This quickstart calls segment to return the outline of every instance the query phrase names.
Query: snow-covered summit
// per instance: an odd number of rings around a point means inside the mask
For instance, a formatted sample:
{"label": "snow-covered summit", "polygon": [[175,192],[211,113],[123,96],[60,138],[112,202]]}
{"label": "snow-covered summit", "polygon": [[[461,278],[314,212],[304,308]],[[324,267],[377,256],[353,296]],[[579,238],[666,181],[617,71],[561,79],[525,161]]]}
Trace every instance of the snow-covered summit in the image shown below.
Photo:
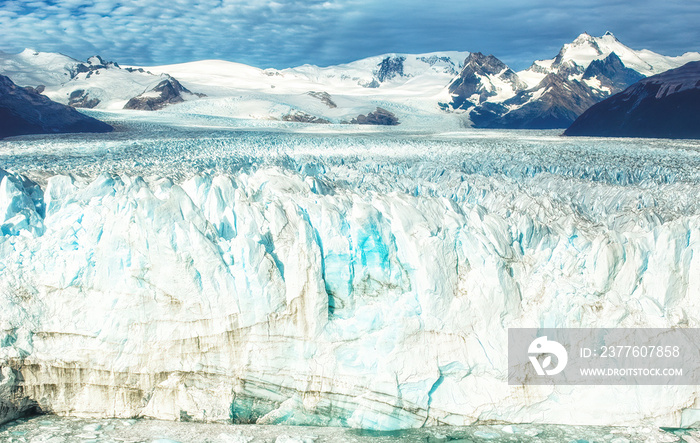
{"label": "snow-covered summit", "polygon": [[564,67],[576,67],[578,71],[583,72],[594,60],[602,60],[614,53],[620,58],[625,67],[632,69],[645,76],[654,75],[667,70],[678,67],[690,61],[700,60],[700,53],[690,52],[675,57],[662,55],[645,49],[637,50],[632,49],[620,42],[610,31],[599,37],[595,37],[585,32],[581,34],[572,42],[564,45],[554,59],[538,60],[526,70],[518,72],[519,76],[532,87],[544,78],[546,74],[558,72]]}
{"label": "snow-covered summit", "polygon": [[[480,56],[478,52],[445,51],[419,54],[387,53],[333,66],[302,65],[285,69],[263,69],[229,61],[209,60],[153,67],[120,66],[94,55],[84,63],[63,55],[26,50],[19,54],[0,54],[0,71],[21,86],[45,86],[44,94],[56,101],[74,106],[113,110],[121,109],[134,97],[155,95],[154,88],[173,76],[185,89],[194,92],[175,106],[175,112],[246,119],[325,123],[349,123],[380,108],[394,115],[403,126],[455,129],[473,125],[483,126],[532,128],[533,117],[542,123],[539,127],[566,127],[586,108],[623,89],[643,77],[657,74],[700,58],[697,52],[671,58],[648,50],[634,50],[624,45],[610,31],[599,37],[584,33],[565,45],[552,59],[535,61],[529,68],[516,73],[494,56]],[[500,118],[509,113],[511,119],[506,123]]]}
{"label": "snow-covered summit", "polygon": [[[599,37],[595,37],[587,33],[582,33],[570,43],[565,44],[553,59],[535,61],[528,69],[515,73],[494,57],[489,63],[476,69],[468,64],[450,87],[450,105],[444,107],[467,113],[472,124],[479,127],[500,128],[566,128],[585,110],[596,103],[622,90],[642,78],[672,69],[694,60],[700,60],[700,53],[688,53],[678,57],[668,57],[646,50],[634,50],[624,45],[610,31]],[[500,76],[508,72],[507,82]],[[469,87],[454,88],[457,83]]]}
{"label": "snow-covered summit", "polygon": [[154,74],[142,68],[120,67],[118,63],[106,60],[98,55],[91,56],[85,62],[57,53],[38,52],[32,49],[26,49],[18,54],[0,53],[0,73],[9,76],[17,85],[35,87],[42,85],[43,94],[55,101],[75,107],[106,109],[122,109],[129,100],[149,91],[170,78],[167,74]]}
{"label": "snow-covered summit", "polygon": [[430,78],[443,80],[446,76],[449,80],[458,74],[463,65],[465,59],[469,56],[468,52],[435,52],[420,54],[389,53],[358,60],[350,63],[326,67],[308,65],[282,70],[283,73],[306,78],[313,81],[329,82],[338,84],[343,83],[347,86],[357,86],[373,88],[405,85],[410,79],[419,77],[423,80]]}
{"label": "snow-covered summit", "polygon": [[0,51],[0,73],[9,77],[17,84],[24,86],[51,85],[58,85],[71,79],[71,73],[80,62],[68,56],[58,53],[41,52],[28,48],[17,54],[4,53]]}
{"label": "snow-covered summit", "polygon": [[324,67],[308,64],[286,69],[262,69],[238,63],[216,60],[210,60],[144,68],[153,73],[169,73],[191,90],[206,94],[208,99],[189,102],[178,107],[185,112],[231,117],[286,120],[291,116],[302,114],[308,122],[314,119],[336,123],[349,122],[360,115],[375,111],[378,107],[396,114],[403,124],[429,125],[436,121],[448,121],[459,127],[459,118],[446,117],[439,109],[438,102],[450,100],[446,87],[460,71],[469,53],[452,51],[417,54],[390,53],[366,58],[345,64]]}

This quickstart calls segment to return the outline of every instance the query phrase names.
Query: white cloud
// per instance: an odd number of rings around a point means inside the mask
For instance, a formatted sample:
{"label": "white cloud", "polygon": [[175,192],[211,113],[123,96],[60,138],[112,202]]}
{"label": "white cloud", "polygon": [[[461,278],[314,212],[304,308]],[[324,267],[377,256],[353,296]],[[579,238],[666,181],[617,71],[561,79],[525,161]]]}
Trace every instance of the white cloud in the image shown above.
{"label": "white cloud", "polygon": [[0,3],[0,49],[13,52],[29,47],[44,51],[57,51],[83,59],[95,53],[120,62],[146,65],[215,58],[237,61],[261,67],[283,67],[305,63],[332,64],[387,52],[424,52],[438,50],[476,50],[491,53],[519,68],[533,59],[553,56],[561,45],[585,30],[598,35],[610,29],[625,43],[636,48],[643,47],[670,54],[699,49],[694,43],[700,41],[700,5],[696,2],[637,0],[535,0],[528,2],[512,0],[452,0],[437,2],[418,0],[201,0],[195,3],[188,0],[97,0],[48,0],[40,1],[11,0]]}

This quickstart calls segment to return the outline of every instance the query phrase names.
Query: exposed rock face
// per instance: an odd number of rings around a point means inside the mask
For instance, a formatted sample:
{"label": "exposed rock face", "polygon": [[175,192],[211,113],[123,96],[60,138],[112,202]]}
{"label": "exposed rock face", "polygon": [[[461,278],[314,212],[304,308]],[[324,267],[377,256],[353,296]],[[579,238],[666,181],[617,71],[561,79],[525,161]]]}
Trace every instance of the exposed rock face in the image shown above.
{"label": "exposed rock face", "polygon": [[72,92],[69,97],[69,106],[77,108],[93,108],[99,104],[100,100],[96,98],[90,98],[88,93],[84,89],[79,89]]}
{"label": "exposed rock face", "polygon": [[437,103],[444,111],[465,110],[474,127],[549,129],[567,127],[590,106],[624,89],[640,79],[679,65],[679,59],[696,60],[700,55],[689,53],[677,58],[666,57],[646,51],[635,51],[625,46],[609,33],[597,38],[584,32],[570,44],[565,44],[554,59],[536,61],[525,71],[516,74],[495,57],[474,53],[469,56],[461,73],[448,88],[453,97],[451,103]]}
{"label": "exposed rock face", "polygon": [[[495,104],[482,106],[472,111],[471,116],[472,121],[476,126],[489,128],[536,129],[545,129],[565,127],[573,122],[577,117],[592,105],[598,102],[602,97],[586,85],[558,74],[549,74],[534,88],[520,92],[513,98],[505,101],[502,105]],[[535,100],[531,99],[539,91],[545,91]]]}
{"label": "exposed rock face", "polygon": [[350,124],[371,125],[398,125],[399,123],[398,118],[392,113],[382,108],[378,107],[377,106],[376,111],[370,113],[366,115],[361,115],[351,120]]}
{"label": "exposed rock face", "polygon": [[315,91],[311,91],[307,94],[318,99],[328,106],[330,108],[337,108],[337,104],[333,101],[329,93],[328,93],[324,91],[319,92]]}
{"label": "exposed rock face", "polygon": [[[555,59],[556,71],[548,74],[534,88],[526,89],[515,73],[493,56],[487,56],[477,53],[468,59],[460,76],[450,86],[450,91],[453,95],[452,107],[470,110],[470,120],[475,127],[490,128],[537,129],[566,128],[589,107],[605,98],[612,92],[619,91],[644,76],[633,70],[625,67],[618,56],[614,53],[601,60],[595,60],[585,69],[570,60]],[[496,72],[496,78],[512,87],[516,95],[501,101],[490,100],[500,92],[493,82],[487,84],[485,79],[493,79]]]}
{"label": "exposed rock face", "polygon": [[443,65],[443,71],[454,75],[458,75],[459,73],[455,64],[450,58],[445,56],[441,57],[436,55],[432,55],[428,57],[423,56],[418,58],[417,59],[432,66],[435,66],[439,64]]}
{"label": "exposed rock face", "polygon": [[524,84],[518,79],[517,74],[501,61],[492,55],[486,56],[478,51],[469,55],[459,76],[449,86],[449,92],[453,95],[452,107],[465,109],[484,102],[487,98],[498,94],[497,87],[487,78],[494,77],[510,85],[515,90],[522,88]]}
{"label": "exposed rock face", "polygon": [[70,107],[54,102],[33,90],[29,90],[17,86],[7,77],[0,75],[0,138],[10,136],[30,134],[79,132],[110,132],[113,128],[109,125],[80,113]]}
{"label": "exposed rock face", "polygon": [[38,85],[37,87],[25,86],[25,90],[26,88],[29,92],[33,92],[38,94],[42,94],[45,90],[45,85]]}
{"label": "exposed rock face", "polygon": [[700,138],[700,62],[691,62],[683,66],[642,80],[623,91],[593,106],[585,112],[565,131],[564,135],[675,138]]}
{"label": "exposed rock face", "polygon": [[404,76],[404,66],[405,56],[397,56],[395,57],[386,57],[378,66],[378,70],[375,75],[379,82],[383,82],[391,79],[397,76]]}
{"label": "exposed rock face", "polygon": [[93,74],[99,74],[99,69],[121,69],[119,65],[115,62],[111,62],[103,60],[99,55],[96,55],[88,58],[87,63],[81,63],[77,64],[71,72],[71,78],[75,78],[77,76],[82,73],[87,73],[86,78],[88,78]]}
{"label": "exposed rock face", "polygon": [[205,96],[202,94],[194,94],[183,86],[175,79],[171,77],[163,81],[153,88],[136,97],[130,99],[124,107],[124,109],[143,110],[156,110],[161,109],[168,105],[184,102],[182,95],[184,93],[200,97]]}
{"label": "exposed rock face", "polygon": [[321,118],[302,112],[297,112],[286,115],[282,117],[283,121],[306,123],[310,123],[327,124],[331,121]]}
{"label": "exposed rock face", "polygon": [[599,80],[602,86],[609,88],[612,91],[620,91],[626,88],[632,84],[644,78],[643,75],[632,69],[625,67],[618,55],[613,52],[609,56],[602,60],[593,60],[585,71],[583,77],[584,80],[595,79]]}

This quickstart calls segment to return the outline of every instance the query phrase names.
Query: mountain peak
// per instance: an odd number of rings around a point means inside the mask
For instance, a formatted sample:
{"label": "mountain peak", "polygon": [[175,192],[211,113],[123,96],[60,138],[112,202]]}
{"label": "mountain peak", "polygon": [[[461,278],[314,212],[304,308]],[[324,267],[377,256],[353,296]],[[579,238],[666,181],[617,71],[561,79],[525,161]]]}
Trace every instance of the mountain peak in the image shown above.
{"label": "mountain peak", "polygon": [[606,40],[609,42],[621,43],[615,36],[612,32],[608,31],[606,31],[604,35],[598,39],[605,41]]}
{"label": "mountain peak", "polygon": [[493,71],[506,69],[508,67],[500,60],[492,55],[486,55],[480,52],[471,52],[465,61],[465,66],[484,67]]}
{"label": "mountain peak", "polygon": [[592,41],[595,38],[586,32],[584,32],[578,36],[574,41],[573,43],[581,43],[588,42]]}

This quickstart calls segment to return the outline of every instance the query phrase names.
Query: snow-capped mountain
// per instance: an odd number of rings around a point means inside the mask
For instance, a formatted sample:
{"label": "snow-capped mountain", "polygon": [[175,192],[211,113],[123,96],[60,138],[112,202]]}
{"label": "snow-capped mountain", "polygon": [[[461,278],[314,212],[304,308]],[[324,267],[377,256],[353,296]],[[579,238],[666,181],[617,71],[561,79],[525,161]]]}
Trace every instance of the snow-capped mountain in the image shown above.
{"label": "snow-capped mountain", "polygon": [[446,87],[460,71],[468,52],[438,52],[423,54],[385,54],[335,66],[323,67],[308,65],[285,69],[260,69],[237,63],[214,60],[145,68],[154,73],[168,72],[189,88],[207,95],[207,99],[188,102],[179,106],[181,111],[210,115],[309,122],[346,123],[381,108],[398,117],[402,124],[427,125],[451,119],[458,128],[460,118],[445,116],[438,107],[438,102],[450,100]]}
{"label": "snow-capped mountain", "polygon": [[700,72],[700,61],[688,63],[681,67],[643,79],[625,90],[591,107],[585,112],[565,131],[565,135],[687,138],[700,138]]}
{"label": "snow-capped mountain", "polygon": [[[515,73],[494,57],[476,72],[468,62],[460,75],[461,82],[473,85],[468,92],[450,85],[451,108],[466,110],[472,123],[477,127],[528,128],[563,128],[568,126],[584,111],[604,98],[621,91],[641,78],[674,68],[693,60],[700,60],[700,53],[689,53],[676,57],[668,57],[646,50],[634,50],[624,45],[612,34],[608,32],[600,37],[594,37],[586,33],[582,34],[571,43],[565,44],[554,59],[535,61],[528,69]],[[508,82],[503,84],[503,74],[508,72]]]}
{"label": "snow-capped mountain", "polygon": [[536,60],[527,71],[543,74],[555,72],[559,72],[567,67],[572,67],[578,70],[587,68],[590,63],[596,60],[601,60],[614,53],[619,57],[626,67],[630,68],[645,76],[653,75],[698,59],[698,53],[687,53],[681,56],[674,57],[664,56],[648,50],[634,50],[624,45],[610,32],[606,32],[602,37],[594,37],[586,33],[581,34],[571,43],[565,44],[555,58],[550,60]]}
{"label": "snow-capped mountain", "polygon": [[521,82],[516,74],[509,67],[492,55],[486,56],[478,51],[470,54],[466,60],[465,65],[460,74],[449,86],[449,91],[455,96],[454,107],[472,106],[489,100],[497,101],[503,97],[510,97],[518,91],[524,89],[526,85]]}
{"label": "snow-capped mountain", "polygon": [[[438,52],[422,54],[385,54],[330,67],[307,65],[284,69],[263,69],[227,61],[209,60],[153,67],[122,67],[96,56],[83,63],[66,56],[26,50],[16,55],[0,53],[0,71],[22,86],[44,86],[44,94],[56,101],[73,106],[110,110],[131,109],[152,110],[165,108],[164,112],[308,123],[399,122],[403,127],[457,129],[467,126],[495,128],[566,128],[589,107],[643,78],[700,59],[700,54],[695,52],[676,57],[668,57],[645,50],[632,50],[609,33],[597,38],[585,33],[562,48],[553,59],[536,61],[527,69],[515,72],[493,55],[463,52]],[[362,120],[379,109],[386,118]]]}
{"label": "snow-capped mountain", "polygon": [[[308,65],[285,69],[261,69],[233,62],[210,60],[154,67],[120,66],[92,56],[85,64],[64,55],[26,50],[19,54],[0,54],[0,73],[4,73],[23,86],[45,86],[44,94],[57,101],[74,106],[109,110],[128,109],[161,109],[161,105],[179,103],[177,112],[254,119],[325,123],[350,123],[379,109],[391,118],[372,120],[377,122],[396,121],[411,125],[433,125],[438,122],[452,121],[455,128],[461,125],[462,116],[444,116],[437,103],[450,100],[446,87],[461,70],[468,52],[440,52],[420,54],[387,54],[371,57],[340,65],[327,67]],[[164,91],[176,91],[179,95],[172,101]],[[159,101],[155,107],[143,104],[156,97]]]}
{"label": "snow-capped mountain", "polygon": [[[41,86],[42,93],[54,101],[76,107],[106,109],[122,109],[133,98],[143,94],[158,95],[158,91],[152,91],[163,82],[171,79],[166,73],[153,74],[141,68],[122,68],[117,63],[105,61],[99,56],[90,57],[85,63],[61,54],[38,52],[27,48],[18,54],[0,53],[0,73],[10,77],[17,85],[34,87]],[[198,97],[188,91],[180,96],[183,100]]]}

